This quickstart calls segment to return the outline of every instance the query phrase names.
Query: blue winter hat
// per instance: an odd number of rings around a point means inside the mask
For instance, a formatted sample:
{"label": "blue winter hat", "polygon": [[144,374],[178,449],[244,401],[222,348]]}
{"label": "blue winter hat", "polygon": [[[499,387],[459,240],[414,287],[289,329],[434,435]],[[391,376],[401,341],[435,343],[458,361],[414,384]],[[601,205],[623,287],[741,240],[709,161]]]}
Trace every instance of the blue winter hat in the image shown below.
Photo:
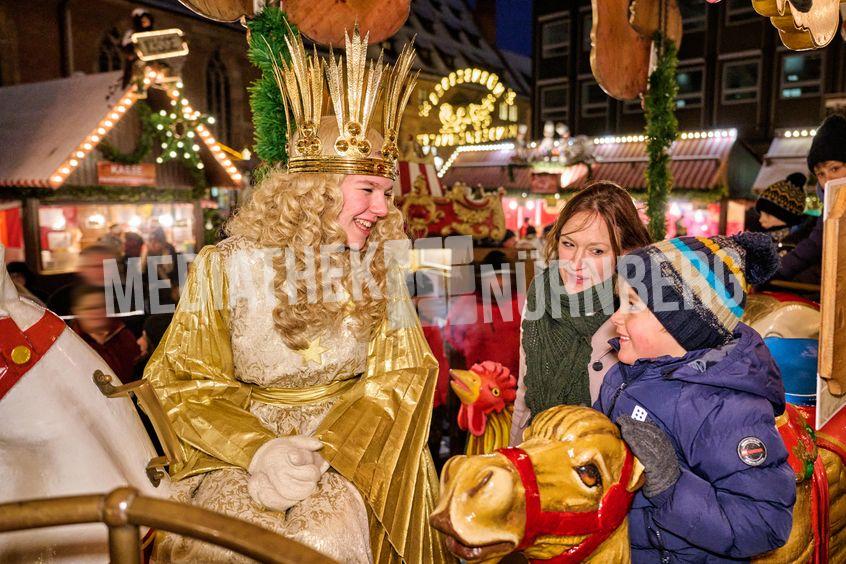
{"label": "blue winter hat", "polygon": [[620,277],[638,292],[641,299],[672,336],[688,351],[721,346],[731,340],[734,331],[744,312],[748,286],[764,283],[776,272],[779,262],[777,251],[770,237],[762,233],[743,233],[730,237],[682,237],[662,241],[637,250],[621,258],[618,269]]}

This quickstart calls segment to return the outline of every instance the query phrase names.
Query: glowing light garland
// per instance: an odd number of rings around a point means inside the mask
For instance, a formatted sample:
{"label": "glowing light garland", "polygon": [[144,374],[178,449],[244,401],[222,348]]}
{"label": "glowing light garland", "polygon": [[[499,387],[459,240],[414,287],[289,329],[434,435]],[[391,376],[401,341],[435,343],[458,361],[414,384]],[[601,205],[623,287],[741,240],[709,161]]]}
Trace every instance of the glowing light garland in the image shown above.
{"label": "glowing light garland", "polygon": [[215,123],[212,116],[204,116],[193,109],[187,99],[181,96],[182,82],[177,80],[175,87],[169,87],[161,73],[149,68],[145,72],[143,79],[128,90],[108,113],[74,150],[67,157],[50,176],[49,184],[53,188],[59,188],[80,165],[88,154],[95,149],[108,133],[134,104],[143,97],[143,92],[155,85],[164,87],[171,99],[171,112],[163,110],[156,114],[151,115],[157,132],[162,132],[163,140],[159,143],[163,153],[155,160],[160,164],[174,158],[189,162],[198,170],[202,170],[204,166],[199,157],[200,146],[196,140],[197,135],[209,149],[217,162],[225,169],[234,182],[239,183],[242,179],[242,175],[226,155],[206,125]]}

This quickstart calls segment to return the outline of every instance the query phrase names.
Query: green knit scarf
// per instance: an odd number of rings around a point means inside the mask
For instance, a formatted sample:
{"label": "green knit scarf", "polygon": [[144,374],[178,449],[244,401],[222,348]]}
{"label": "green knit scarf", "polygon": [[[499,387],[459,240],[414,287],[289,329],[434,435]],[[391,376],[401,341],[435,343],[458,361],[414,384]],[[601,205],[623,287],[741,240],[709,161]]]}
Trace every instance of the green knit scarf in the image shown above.
{"label": "green knit scarf", "polygon": [[[523,331],[522,345],[524,349],[526,364],[525,384],[526,388],[525,400],[532,416],[557,405],[590,405],[589,380],[587,369],[591,353],[591,339],[600,326],[610,317],[614,305],[612,284],[595,286],[577,294],[568,294],[563,291],[552,292],[551,275],[557,279],[557,288],[564,288],[558,268],[549,268],[539,273],[532,282],[527,295],[526,312],[522,325]],[[560,304],[553,303],[560,293]],[[543,314],[531,312],[539,312],[543,307]]]}

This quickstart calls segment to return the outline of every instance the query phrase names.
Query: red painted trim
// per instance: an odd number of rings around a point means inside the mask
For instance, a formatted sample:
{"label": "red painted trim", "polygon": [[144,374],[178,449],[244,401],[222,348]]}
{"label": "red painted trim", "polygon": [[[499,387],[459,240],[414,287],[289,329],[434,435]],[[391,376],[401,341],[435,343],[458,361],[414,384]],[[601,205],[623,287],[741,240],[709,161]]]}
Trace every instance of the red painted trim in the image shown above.
{"label": "red painted trim", "polygon": [[[9,317],[0,318],[0,401],[12,388],[45,354],[66,328],[65,323],[50,311],[45,310],[43,315],[38,321],[25,331],[21,331],[15,322]],[[31,354],[30,358],[26,363],[18,364],[12,360],[12,350],[20,345],[28,348]]]}

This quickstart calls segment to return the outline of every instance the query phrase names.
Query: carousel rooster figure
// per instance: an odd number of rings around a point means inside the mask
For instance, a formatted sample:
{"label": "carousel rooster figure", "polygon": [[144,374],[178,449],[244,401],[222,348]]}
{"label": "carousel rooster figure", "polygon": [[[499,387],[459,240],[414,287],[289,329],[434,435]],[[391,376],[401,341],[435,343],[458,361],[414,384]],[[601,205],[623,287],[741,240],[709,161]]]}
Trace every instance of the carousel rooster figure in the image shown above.
{"label": "carousel rooster figure", "polygon": [[[165,497],[170,491],[166,475],[160,483],[147,475],[147,465],[156,453],[129,397],[106,398],[91,379],[94,371],[111,372],[105,362],[54,314],[19,296],[4,268],[0,273],[0,485],[0,503],[39,498],[104,493],[121,486],[133,486],[143,495]],[[0,562],[105,562],[109,554],[106,531],[102,524],[97,523],[0,534]],[[0,244],[0,264],[4,263],[5,248]]]}
{"label": "carousel rooster figure", "polygon": [[458,417],[458,425],[463,430],[469,431],[466,453],[470,455],[490,453],[508,445],[511,422],[517,384],[516,379],[509,369],[499,363],[486,361],[473,365],[470,370],[451,370],[451,387],[461,401]]}

